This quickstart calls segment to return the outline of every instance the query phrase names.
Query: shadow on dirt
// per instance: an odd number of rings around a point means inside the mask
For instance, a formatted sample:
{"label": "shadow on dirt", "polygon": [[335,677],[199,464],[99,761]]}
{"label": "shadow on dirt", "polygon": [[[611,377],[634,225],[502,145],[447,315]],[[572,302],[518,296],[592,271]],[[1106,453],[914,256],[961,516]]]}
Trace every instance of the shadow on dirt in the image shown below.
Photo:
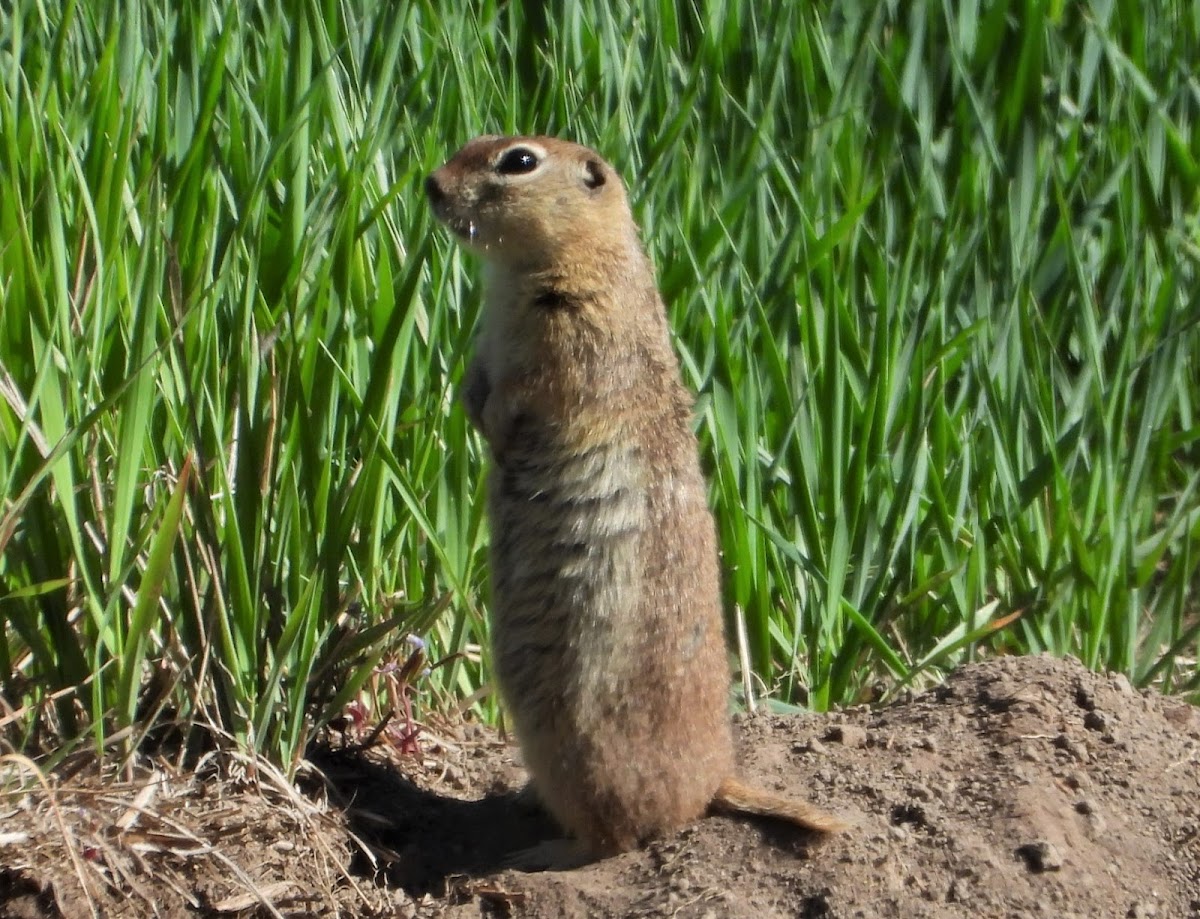
{"label": "shadow on dirt", "polygon": [[427,895],[446,897],[448,880],[490,874],[503,869],[510,858],[520,851],[562,835],[550,817],[534,803],[515,792],[497,793],[471,802],[439,795],[416,786],[390,765],[371,761],[357,752],[326,748],[311,750],[308,757],[328,778],[330,795],[344,808],[352,831],[372,848],[380,863],[374,865],[365,853],[359,853],[352,868],[362,876],[379,878],[380,873],[415,899]]}

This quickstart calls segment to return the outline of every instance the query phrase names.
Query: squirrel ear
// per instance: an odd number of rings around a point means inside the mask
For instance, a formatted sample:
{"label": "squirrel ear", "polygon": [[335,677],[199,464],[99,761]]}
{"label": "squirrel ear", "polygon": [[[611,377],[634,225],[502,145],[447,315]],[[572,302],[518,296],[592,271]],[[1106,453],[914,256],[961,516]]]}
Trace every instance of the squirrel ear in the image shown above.
{"label": "squirrel ear", "polygon": [[606,184],[607,178],[603,164],[597,159],[590,158],[583,161],[581,165],[582,179],[585,186],[590,189],[596,189]]}

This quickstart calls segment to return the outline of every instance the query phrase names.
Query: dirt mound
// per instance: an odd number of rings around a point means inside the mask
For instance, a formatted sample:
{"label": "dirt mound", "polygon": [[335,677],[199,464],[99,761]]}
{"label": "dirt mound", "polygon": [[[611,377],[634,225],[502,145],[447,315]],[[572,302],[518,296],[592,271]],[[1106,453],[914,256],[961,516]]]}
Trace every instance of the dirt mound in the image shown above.
{"label": "dirt mound", "polygon": [[394,767],[337,752],[317,757],[331,803],[314,803],[263,772],[145,779],[131,786],[75,779],[19,797],[0,792],[0,918],[51,915],[203,915],[820,917],[1075,915],[1200,917],[1200,712],[1184,703],[1134,691],[1124,679],[1091,674],[1075,663],[1043,658],[1007,658],[965,668],[928,693],[889,708],[817,716],[744,718],[739,723],[743,773],[764,786],[808,797],[854,821],[854,830],[820,846],[788,828],[724,817],[712,817],[646,849],[572,871],[523,874],[501,868],[513,852],[552,836],[554,827],[516,792],[523,781],[514,750],[477,727],[401,763],[406,779]]}

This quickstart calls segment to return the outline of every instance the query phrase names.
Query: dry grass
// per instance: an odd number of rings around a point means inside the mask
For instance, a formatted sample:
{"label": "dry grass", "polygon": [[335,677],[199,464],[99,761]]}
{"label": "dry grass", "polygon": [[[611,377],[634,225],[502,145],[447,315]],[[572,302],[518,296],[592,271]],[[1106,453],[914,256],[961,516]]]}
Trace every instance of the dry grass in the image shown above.
{"label": "dry grass", "polygon": [[[52,776],[21,756],[0,758],[0,861],[5,865],[0,880],[8,901],[17,878],[33,885],[28,897],[55,902],[64,914],[84,916],[121,915],[237,915],[252,910],[264,916],[369,914],[403,905],[404,895],[365,885],[350,869],[355,853],[376,861],[375,852],[350,831],[345,813],[320,794],[310,797],[303,795],[264,759],[222,754],[209,756],[196,771],[181,772],[160,762],[141,761],[122,774],[92,757],[79,757]],[[173,895],[171,905],[163,902],[164,889]]]}

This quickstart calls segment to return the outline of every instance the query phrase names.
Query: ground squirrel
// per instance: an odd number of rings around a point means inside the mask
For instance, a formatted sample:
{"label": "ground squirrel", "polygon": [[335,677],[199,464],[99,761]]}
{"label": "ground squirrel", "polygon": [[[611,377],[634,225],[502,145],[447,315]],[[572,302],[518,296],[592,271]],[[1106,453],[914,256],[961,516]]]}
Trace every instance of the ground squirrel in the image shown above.
{"label": "ground squirrel", "polygon": [[589,148],[551,138],[482,136],[470,142],[426,180],[432,211],[485,263],[485,300],[476,355],[467,373],[463,398],[470,417],[490,446],[489,511],[491,528],[492,636],[496,678],[540,802],[596,858],[624,851],[680,828],[710,808],[776,817],[822,833],[842,828],[840,821],[807,804],[747,787],[735,779],[728,699],[730,675],[723,635],[716,536],[691,423],[692,399],[682,382],[652,268],[641,246],[622,182],[610,165]]}

